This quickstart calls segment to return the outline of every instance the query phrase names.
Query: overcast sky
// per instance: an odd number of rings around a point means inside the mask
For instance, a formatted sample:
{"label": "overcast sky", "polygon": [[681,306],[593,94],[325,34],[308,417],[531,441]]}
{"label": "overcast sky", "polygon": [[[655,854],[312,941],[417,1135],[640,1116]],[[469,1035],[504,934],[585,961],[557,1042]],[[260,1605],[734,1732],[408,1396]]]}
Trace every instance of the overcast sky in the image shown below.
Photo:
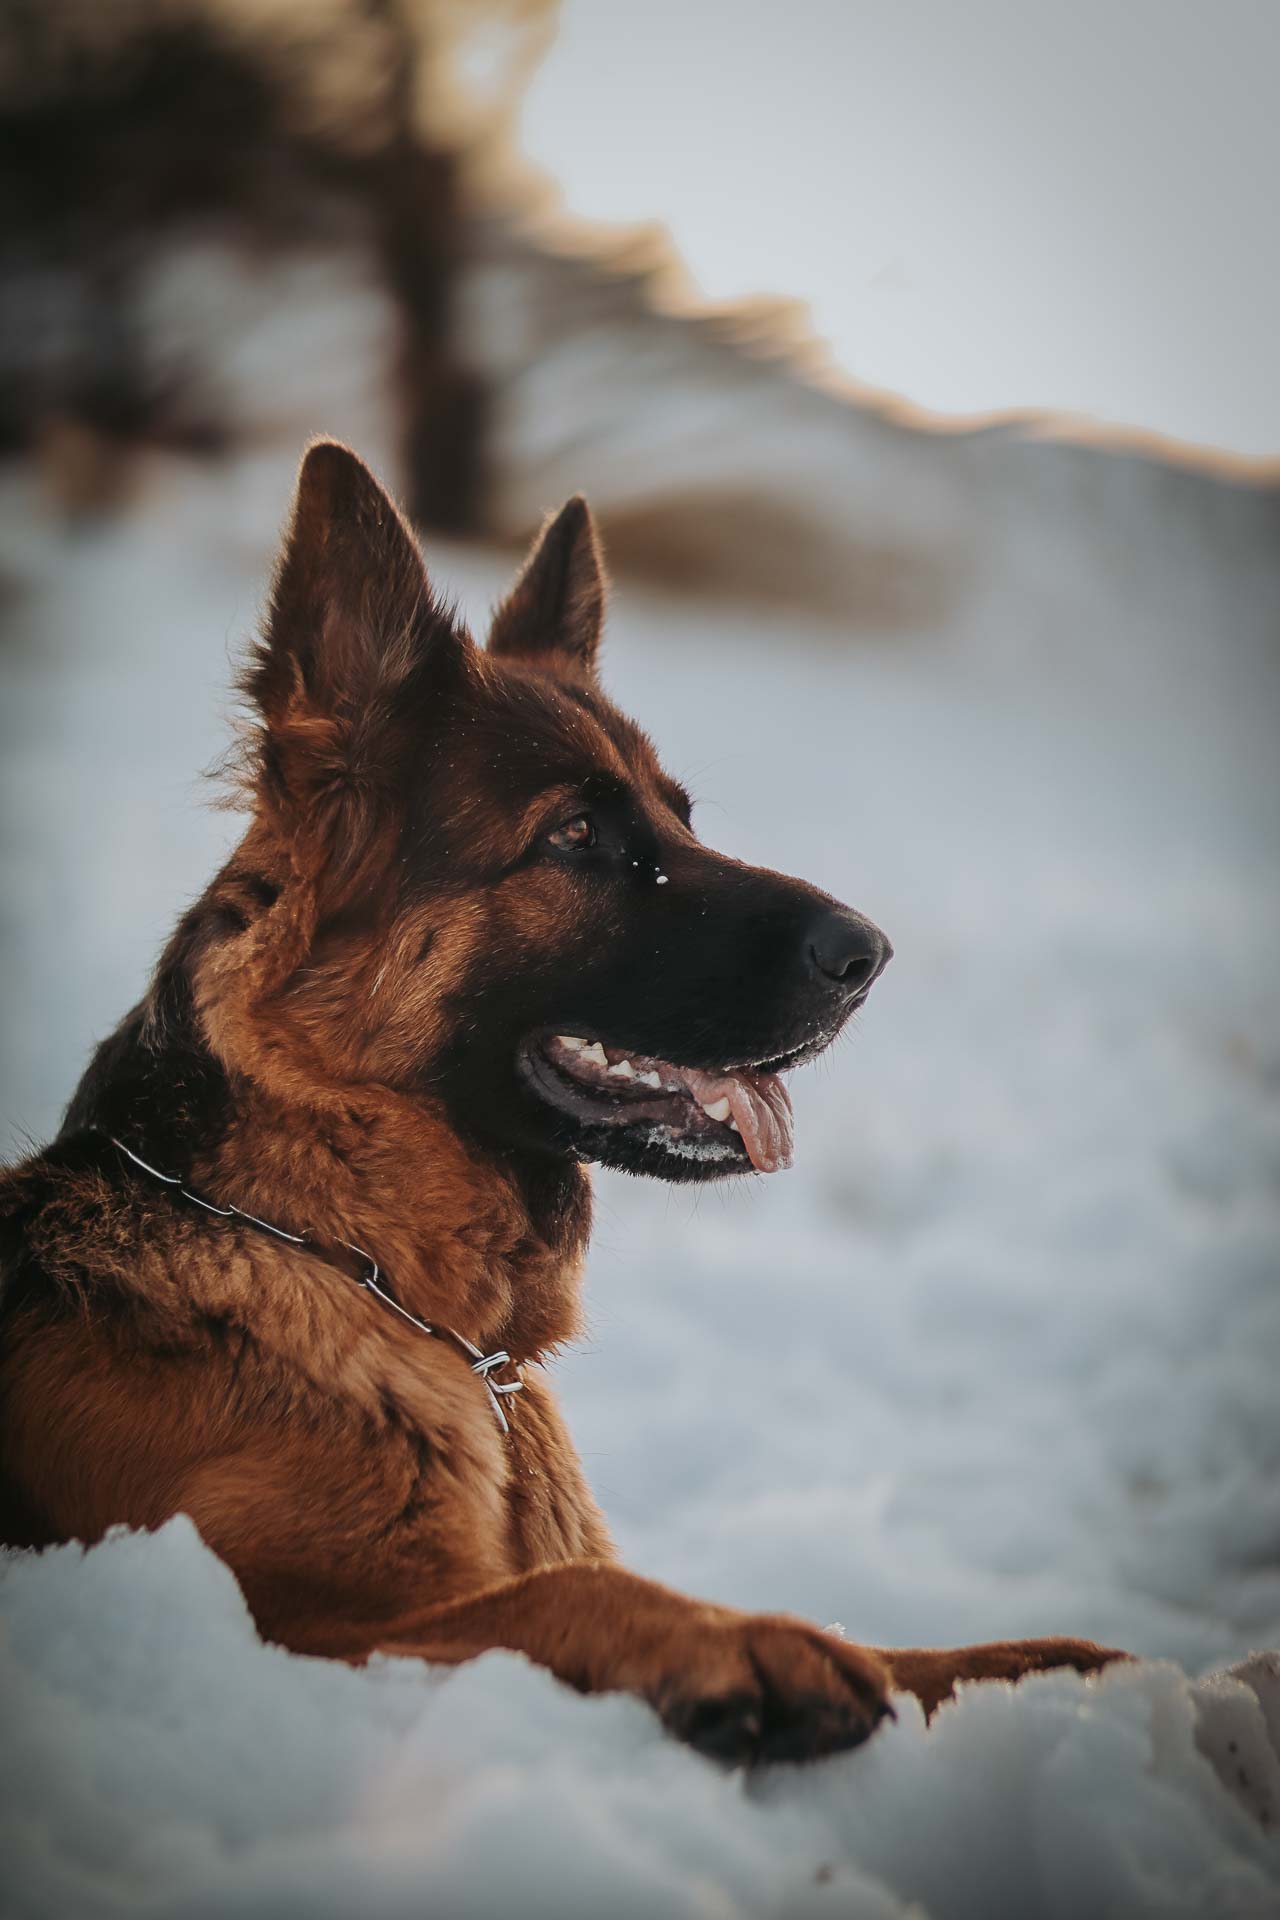
{"label": "overcast sky", "polygon": [[859,379],[950,415],[1021,406],[1072,411],[1250,455],[1280,456],[1280,220],[1280,0],[785,0],[565,0],[562,33],[534,84],[523,122],[526,151],[561,180],[570,210],[595,220],[664,220],[702,291],[713,300],[766,291],[801,296],[840,363]]}

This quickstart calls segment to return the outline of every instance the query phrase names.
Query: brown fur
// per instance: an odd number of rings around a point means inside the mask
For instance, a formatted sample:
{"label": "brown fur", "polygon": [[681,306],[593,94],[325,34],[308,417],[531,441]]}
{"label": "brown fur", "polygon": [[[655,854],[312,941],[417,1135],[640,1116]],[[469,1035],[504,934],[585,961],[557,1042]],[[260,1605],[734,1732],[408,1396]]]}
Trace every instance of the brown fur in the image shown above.
{"label": "brown fur", "polygon": [[[1061,1663],[1089,1672],[1113,1656],[1085,1641],[1041,1641],[945,1652],[862,1648],[789,1617],[748,1615],[668,1591],[618,1566],[541,1364],[577,1331],[590,1190],[577,1156],[500,1126],[474,1089],[489,1028],[513,995],[581,964],[575,927],[595,952],[629,911],[615,883],[593,888],[574,867],[534,857],[549,805],[573,806],[575,755],[657,835],[670,893],[645,895],[645,914],[675,912],[690,875],[731,903],[757,889],[809,911],[813,890],[707,854],[688,829],[683,799],[641,734],[606,703],[592,675],[605,591],[590,513],[577,501],[548,528],[481,654],[431,594],[410,532],[372,478],[345,449],[320,444],[305,459],[265,640],[247,678],[262,721],[249,773],[253,818],[243,843],[171,940],[148,998],[99,1052],[56,1143],[0,1183],[4,1347],[0,1359],[4,1538],[17,1545],[96,1539],[115,1522],[150,1528],[183,1511],[236,1574],[263,1634],[293,1649],[358,1661],[381,1649],[454,1663],[492,1646],[519,1650],[582,1690],[633,1690],[701,1750],[731,1760],[809,1757],[865,1738],[900,1685],[934,1707],[959,1679],[1010,1676]],[[416,1333],[320,1258],[178,1203],[110,1146],[108,1134],[133,1139],[199,1190],[314,1238],[373,1250],[406,1307],[524,1368],[508,1437],[455,1347]],[[529,737],[538,744],[536,792],[503,759]]]}

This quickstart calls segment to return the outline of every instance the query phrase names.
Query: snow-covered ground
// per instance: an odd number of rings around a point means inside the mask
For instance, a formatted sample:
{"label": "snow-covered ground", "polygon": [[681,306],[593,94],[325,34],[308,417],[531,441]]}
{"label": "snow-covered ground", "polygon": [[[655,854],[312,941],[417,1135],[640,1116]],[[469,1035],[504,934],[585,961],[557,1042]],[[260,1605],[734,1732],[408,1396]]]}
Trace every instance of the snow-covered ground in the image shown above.
{"label": "snow-covered ground", "polygon": [[[401,1661],[357,1673],[259,1646],[230,1578],[180,1520],[161,1533],[14,1563],[3,1578],[3,1853],[13,1914],[532,1915],[1260,1915],[1280,1910],[1280,1677],[1264,1663],[1248,1686],[1187,1679],[1280,1641],[1280,967],[1280,787],[1273,767],[1280,668],[1257,592],[1195,594],[1172,546],[1167,586],[1126,587],[1122,495],[1105,564],[1089,574],[1053,504],[941,626],[848,642],[833,626],[621,593],[605,673],[702,799],[695,821],[708,840],[823,883],[888,929],[898,953],[851,1039],[796,1081],[798,1167],[792,1174],[697,1194],[602,1177],[590,1281],[591,1339],[555,1370],[592,1481],[634,1566],[715,1598],[803,1612],[869,1640],[930,1643],[1064,1630],[1126,1645],[1151,1661],[1088,1686],[1066,1675],[970,1692],[926,1730],[911,1704],[860,1753],[748,1781],[719,1774],[668,1742],[638,1703],[581,1700],[505,1654],[447,1676]],[[223,742],[229,662],[252,624],[293,451],[256,468],[153,468],[114,531],[44,531],[20,475],[0,499],[6,563],[22,580],[0,642],[5,972],[2,1122],[46,1137],[92,1043],[136,996],[162,934],[236,829],[198,779]],[[508,565],[495,553],[435,546],[428,561],[481,614]]]}

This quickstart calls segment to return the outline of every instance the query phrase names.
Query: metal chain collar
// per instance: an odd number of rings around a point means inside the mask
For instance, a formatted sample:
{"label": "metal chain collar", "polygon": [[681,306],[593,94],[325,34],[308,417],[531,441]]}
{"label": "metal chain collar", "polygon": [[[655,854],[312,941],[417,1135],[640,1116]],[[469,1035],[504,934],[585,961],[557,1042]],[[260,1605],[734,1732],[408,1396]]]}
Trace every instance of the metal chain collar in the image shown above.
{"label": "metal chain collar", "polygon": [[[341,1240],[340,1246],[366,1264],[363,1272],[352,1272],[346,1263],[331,1259],[322,1244],[305,1235],[293,1234],[233,1204],[219,1205],[188,1188],[179,1176],[163,1173],[114,1136],[108,1136],[112,1145],[134,1165],[190,1203],[218,1217],[241,1222],[280,1241],[311,1253],[339,1267],[358,1285],[375,1296],[385,1306],[422,1333],[456,1346],[485,1388],[502,1434],[510,1432],[502,1398],[523,1390],[518,1369],[505,1349],[486,1355],[454,1329],[429,1323],[406,1310],[387,1288],[377,1259],[353,1243]],[[496,1370],[511,1365],[518,1376],[514,1381],[500,1382],[492,1377]]]}

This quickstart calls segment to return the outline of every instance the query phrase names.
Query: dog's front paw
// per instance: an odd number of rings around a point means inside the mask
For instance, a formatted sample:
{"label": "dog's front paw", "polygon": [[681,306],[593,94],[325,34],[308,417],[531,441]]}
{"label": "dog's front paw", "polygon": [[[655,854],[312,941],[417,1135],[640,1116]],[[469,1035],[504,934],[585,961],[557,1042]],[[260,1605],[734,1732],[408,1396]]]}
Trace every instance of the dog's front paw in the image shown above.
{"label": "dog's front paw", "polygon": [[733,1766],[810,1760],[861,1744],[885,1716],[891,1716],[888,1669],[875,1654],[787,1616],[728,1615],[708,1623],[700,1632],[680,1636],[680,1668],[645,1690],[669,1731],[704,1755]]}

